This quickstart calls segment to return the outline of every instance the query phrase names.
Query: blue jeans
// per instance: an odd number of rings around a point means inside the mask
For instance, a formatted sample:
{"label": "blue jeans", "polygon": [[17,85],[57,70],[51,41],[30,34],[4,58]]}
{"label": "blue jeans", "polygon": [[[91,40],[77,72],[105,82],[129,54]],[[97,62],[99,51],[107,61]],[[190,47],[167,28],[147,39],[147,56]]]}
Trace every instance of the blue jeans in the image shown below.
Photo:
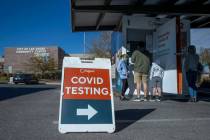
{"label": "blue jeans", "polygon": [[197,89],[196,85],[197,77],[197,71],[194,71],[190,70],[186,73],[189,89],[190,98],[191,97],[197,97]]}
{"label": "blue jeans", "polygon": [[125,96],[125,93],[128,87],[128,84],[127,79],[122,79],[122,88],[121,95],[124,96]]}

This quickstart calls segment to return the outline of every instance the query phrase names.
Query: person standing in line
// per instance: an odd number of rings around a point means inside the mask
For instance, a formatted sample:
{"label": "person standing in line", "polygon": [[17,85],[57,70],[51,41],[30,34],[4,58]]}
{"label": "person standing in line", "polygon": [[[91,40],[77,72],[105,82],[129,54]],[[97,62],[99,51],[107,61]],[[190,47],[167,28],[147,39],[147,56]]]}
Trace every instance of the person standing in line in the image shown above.
{"label": "person standing in line", "polygon": [[158,61],[152,63],[152,65],[150,73],[150,79],[152,82],[153,94],[151,95],[155,96],[155,101],[161,101],[162,85],[162,79],[164,75],[164,71],[162,67],[160,65],[160,61],[156,60]]}
{"label": "person standing in line", "polygon": [[125,93],[128,87],[128,80],[127,82],[128,74],[128,70],[126,60],[127,62],[127,58],[126,54],[121,55],[119,57],[120,59],[117,66],[117,70],[119,74],[120,78],[122,82],[122,86],[120,100],[129,100],[125,97]]}
{"label": "person standing in line", "polygon": [[[134,83],[136,84],[137,96],[137,98],[133,100],[135,101],[147,101],[148,84],[148,75],[150,67],[150,60],[149,58],[146,54],[142,53],[145,51],[145,48],[142,43],[141,47],[139,44],[136,49],[133,53],[131,58],[131,62],[134,63]],[[144,98],[141,96],[140,98],[141,85],[143,82],[144,94]],[[140,51],[141,50],[143,51]]]}
{"label": "person standing in line", "polygon": [[185,62],[186,76],[188,84],[190,97],[190,101],[195,102],[197,101],[197,86],[196,88],[197,75],[199,63],[199,57],[196,53],[196,47],[192,45],[188,47],[188,53],[186,57]]}

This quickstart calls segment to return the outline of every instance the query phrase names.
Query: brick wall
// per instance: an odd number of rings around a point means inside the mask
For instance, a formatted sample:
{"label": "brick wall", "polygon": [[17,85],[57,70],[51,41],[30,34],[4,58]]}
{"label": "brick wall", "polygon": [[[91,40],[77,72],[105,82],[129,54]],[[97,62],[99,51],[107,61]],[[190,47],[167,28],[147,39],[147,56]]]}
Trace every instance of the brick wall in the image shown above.
{"label": "brick wall", "polygon": [[12,69],[12,73],[22,72],[25,73],[31,73],[29,65],[31,57],[36,56],[40,56],[44,57],[49,56],[50,58],[54,58],[56,64],[60,69],[62,66],[62,60],[65,53],[64,52],[61,48],[57,47],[31,47],[23,48],[19,47],[21,48],[5,48],[5,52],[4,53],[5,59],[4,68],[5,72],[11,72],[11,68]]}

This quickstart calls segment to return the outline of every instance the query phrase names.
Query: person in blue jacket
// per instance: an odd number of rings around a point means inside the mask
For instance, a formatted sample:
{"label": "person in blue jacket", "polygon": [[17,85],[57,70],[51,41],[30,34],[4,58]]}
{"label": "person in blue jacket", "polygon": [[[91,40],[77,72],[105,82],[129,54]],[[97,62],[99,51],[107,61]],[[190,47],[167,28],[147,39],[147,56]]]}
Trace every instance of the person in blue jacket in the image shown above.
{"label": "person in blue jacket", "polygon": [[122,82],[122,86],[120,100],[127,100],[126,96],[125,98],[125,93],[128,87],[128,80],[127,82],[128,74],[128,70],[126,60],[127,62],[127,55],[125,54],[123,54],[119,56],[120,59],[117,66],[117,71],[119,74],[120,78]]}
{"label": "person in blue jacket", "polygon": [[198,69],[201,69],[197,67],[199,67],[199,57],[196,53],[196,47],[192,45],[188,47],[188,53],[185,59],[185,63],[186,75],[189,88],[190,100],[190,101],[195,102],[197,101],[197,88],[196,84],[197,78]]}

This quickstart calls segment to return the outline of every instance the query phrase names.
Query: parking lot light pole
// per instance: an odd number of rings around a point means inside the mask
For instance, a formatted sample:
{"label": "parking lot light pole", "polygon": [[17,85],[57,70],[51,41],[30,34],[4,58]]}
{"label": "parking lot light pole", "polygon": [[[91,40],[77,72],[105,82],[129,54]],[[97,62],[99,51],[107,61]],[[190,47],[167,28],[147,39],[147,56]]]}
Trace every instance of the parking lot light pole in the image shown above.
{"label": "parking lot light pole", "polygon": [[83,52],[85,57],[86,49],[86,35],[84,31],[84,41],[83,39],[84,43],[83,49],[85,49],[83,51],[85,52]]}

